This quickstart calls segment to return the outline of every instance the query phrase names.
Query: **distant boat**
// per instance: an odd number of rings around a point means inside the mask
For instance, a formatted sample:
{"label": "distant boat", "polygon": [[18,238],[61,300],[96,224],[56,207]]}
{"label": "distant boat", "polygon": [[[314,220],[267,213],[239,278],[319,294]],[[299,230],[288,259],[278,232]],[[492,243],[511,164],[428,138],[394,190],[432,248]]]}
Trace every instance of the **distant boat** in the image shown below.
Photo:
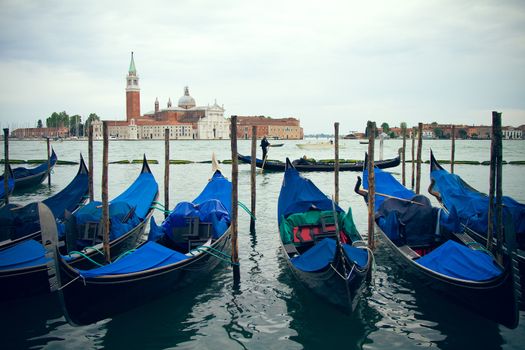
{"label": "distant boat", "polygon": [[[301,149],[313,150],[320,149],[330,149],[334,147],[334,145],[333,141],[329,141],[331,142],[323,142],[309,143],[297,144],[295,145]],[[344,148],[344,145],[340,144],[339,143],[339,148]]]}
{"label": "distant boat", "polygon": [[280,147],[284,146],[284,143],[279,143],[281,144],[270,144],[270,147]]}
{"label": "distant boat", "polygon": [[358,142],[361,144],[369,144],[369,141],[367,140],[362,140]]}

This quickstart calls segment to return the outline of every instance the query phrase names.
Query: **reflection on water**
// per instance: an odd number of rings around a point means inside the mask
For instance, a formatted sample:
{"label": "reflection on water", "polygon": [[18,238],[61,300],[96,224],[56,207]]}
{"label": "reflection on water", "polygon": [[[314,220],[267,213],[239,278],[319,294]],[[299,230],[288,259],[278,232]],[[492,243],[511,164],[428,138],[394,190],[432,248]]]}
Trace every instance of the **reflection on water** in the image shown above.
{"label": "reflection on water", "polygon": [[[279,173],[257,172],[257,211],[256,232],[249,233],[249,215],[239,210],[239,253],[241,265],[241,284],[234,291],[231,266],[223,262],[208,278],[128,312],[90,326],[74,328],[67,324],[61,314],[58,301],[52,296],[28,299],[0,305],[0,343],[3,349],[34,348],[98,348],[155,349],[168,348],[251,349],[345,348],[354,349],[409,349],[414,348],[471,349],[521,348],[525,340],[525,314],[521,312],[521,324],[516,330],[509,330],[490,322],[439,296],[418,283],[400,267],[380,244],[376,252],[376,266],[372,285],[367,288],[354,313],[349,316],[320,301],[294,279],[280,253],[277,226],[277,200],[283,176]],[[209,164],[173,165],[170,169],[170,209],[179,201],[195,199],[211,174]],[[159,159],[159,165],[151,165],[151,170],[161,185],[164,170],[162,142],[150,141],[128,142],[110,142],[110,161],[141,158],[144,152],[151,159]],[[213,149],[221,160],[230,158],[229,140],[213,142],[171,142],[172,159],[208,160]],[[362,199],[352,192],[358,173],[346,172],[340,174],[340,203],[343,208],[351,207],[357,228],[366,236],[367,210]],[[50,192],[45,184],[33,191],[13,197],[13,202],[25,203],[41,199],[63,188],[75,176],[78,166],[56,165],[52,179],[53,185]],[[123,191],[140,171],[140,165],[115,165],[110,166],[110,199]],[[517,200],[525,202],[525,188],[524,166],[504,166],[504,192],[513,194]],[[490,142],[456,142],[456,159],[488,160]],[[472,185],[483,191],[488,191],[488,167],[456,165],[456,172]],[[63,142],[54,146],[59,159],[77,161],[79,151],[87,157],[87,142]],[[11,158],[27,159],[45,149],[45,142],[11,142]],[[239,201],[250,204],[250,166],[239,165]],[[272,159],[299,158],[304,152],[296,147],[294,141],[284,141],[285,146],[272,149]],[[428,150],[431,146],[439,159],[447,159],[450,155],[450,142],[424,140],[423,157],[428,158]],[[333,173],[309,173],[305,175],[330,196],[333,192]],[[504,142],[504,159],[525,159],[525,142]],[[346,145],[340,158],[362,158],[368,146],[344,139]],[[101,142],[95,144],[95,198],[100,198],[101,162]],[[385,158],[395,155],[401,140],[385,140]],[[333,158],[332,150],[307,153],[314,158]],[[251,141],[239,141],[239,152],[249,154]],[[422,188],[428,188],[428,165],[423,165]],[[229,177],[231,168],[223,163],[223,172]],[[402,171],[399,167],[391,170],[398,179]],[[157,222],[162,222],[163,216],[159,211],[155,215]],[[158,198],[163,198],[162,184]],[[410,180],[410,166],[406,176]]]}

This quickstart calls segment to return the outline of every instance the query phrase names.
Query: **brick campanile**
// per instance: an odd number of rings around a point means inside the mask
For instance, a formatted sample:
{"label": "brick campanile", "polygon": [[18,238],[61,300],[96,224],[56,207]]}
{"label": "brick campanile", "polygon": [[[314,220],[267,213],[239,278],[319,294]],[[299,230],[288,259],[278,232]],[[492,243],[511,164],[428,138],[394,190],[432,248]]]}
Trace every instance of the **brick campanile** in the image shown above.
{"label": "brick campanile", "polygon": [[136,70],[133,55],[133,51],[131,54],[131,60],[127,77],[126,78],[127,83],[126,88],[126,113],[127,121],[130,122],[134,118],[140,117],[140,97],[139,78],[137,74],[136,75]]}

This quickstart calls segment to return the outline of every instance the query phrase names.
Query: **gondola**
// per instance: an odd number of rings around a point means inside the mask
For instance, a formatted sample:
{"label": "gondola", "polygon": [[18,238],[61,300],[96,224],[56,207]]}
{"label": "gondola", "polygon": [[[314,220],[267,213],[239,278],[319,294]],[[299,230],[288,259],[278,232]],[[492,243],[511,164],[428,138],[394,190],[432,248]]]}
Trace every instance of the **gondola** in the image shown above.
{"label": "gondola", "polygon": [[[152,214],[154,203],[158,195],[158,186],[144,157],[142,169],[136,180],[122,193],[111,201],[109,206],[110,222],[110,250],[111,256],[116,256],[135,247],[145,228],[147,221]],[[0,301],[50,292],[50,286],[48,280],[48,266],[50,259],[46,257],[43,245],[36,240],[30,239],[0,251]],[[70,265],[80,268],[91,268],[105,260],[102,250],[102,243],[101,202],[93,201],[67,217],[63,223],[58,223],[53,219],[55,229],[58,233],[56,240],[61,239],[60,252]]]}
{"label": "gondola", "polygon": [[157,226],[152,218],[151,223],[152,229],[146,242],[121,258],[105,266],[89,270],[78,270],[61,256],[56,248],[49,248],[54,252],[56,272],[58,277],[59,295],[62,301],[63,310],[68,322],[74,325],[86,325],[110,317],[125,311],[191,283],[195,280],[208,275],[223,260],[229,260],[230,242],[231,183],[217,170],[199,196],[191,202],[180,202],[161,225]]}
{"label": "gondola", "polygon": [[[329,172],[334,171],[335,163],[314,162],[304,159],[298,159],[293,161],[293,165],[299,172],[311,172],[315,171],[324,172]],[[264,163],[263,160],[256,158],[256,167],[269,171],[278,171],[280,172],[285,171],[286,164],[280,161],[268,160]],[[361,171],[363,168],[363,162],[357,162],[355,163],[339,163],[339,171]],[[397,157],[375,162],[379,168],[386,168],[395,167],[400,164],[400,154]],[[251,157],[238,154],[238,158],[240,162],[251,164]]]}
{"label": "gondola", "polygon": [[[431,151],[430,157],[431,179],[431,183],[429,190],[447,210],[453,207],[457,210],[460,221],[464,228],[474,238],[479,242],[486,246],[487,242],[486,240],[488,225],[488,217],[489,199],[487,195],[478,191],[469,185],[460,177],[445,170],[438,162]],[[503,196],[502,200],[504,216],[508,216],[508,224],[512,224],[515,233],[517,246],[517,258],[522,284],[522,295],[525,297],[525,205],[518,202],[507,196]],[[522,297],[522,308],[525,308],[525,302]]]}
{"label": "gondola", "polygon": [[[6,206],[0,208],[0,251],[28,239],[35,239],[40,240],[40,230],[37,206],[37,201],[23,206],[10,203]],[[86,201],[89,189],[88,186],[88,170],[82,156],[80,156],[80,165],[77,173],[70,183],[58,193],[44,200],[43,203],[50,208],[57,222],[63,222],[65,218],[66,214],[73,212]]]}
{"label": "gondola", "polygon": [[356,306],[366,281],[370,277],[373,255],[362,240],[353,222],[351,210],[346,213],[318,189],[310,180],[303,178],[287,158],[287,166],[278,201],[278,218],[281,247],[288,266],[295,276],[318,297],[327,301],[348,313],[352,312]]}
{"label": "gondola", "polygon": [[[49,173],[53,168],[57,161],[57,155],[53,149],[50,158],[50,166],[49,170],[47,162],[41,164],[33,168],[29,168],[21,167],[13,168],[12,171],[14,178],[14,191],[22,190],[30,188],[38,185],[42,183],[47,177]],[[3,175],[0,176],[0,183],[4,182],[3,181]]]}
{"label": "gondola", "polygon": [[[425,286],[429,287],[452,301],[464,306],[484,317],[512,329],[518,326],[519,319],[517,297],[519,291],[514,279],[514,271],[508,259],[503,266],[498,264],[492,255],[466,233],[461,231],[455,208],[448,213],[436,207],[432,207],[427,197],[416,194],[402,185],[390,174],[379,169],[375,169],[375,222],[382,239],[393,254],[394,259]],[[368,201],[368,193],[359,189],[361,182],[360,176],[354,190]],[[368,189],[368,173],[365,168],[363,175],[364,189]]]}

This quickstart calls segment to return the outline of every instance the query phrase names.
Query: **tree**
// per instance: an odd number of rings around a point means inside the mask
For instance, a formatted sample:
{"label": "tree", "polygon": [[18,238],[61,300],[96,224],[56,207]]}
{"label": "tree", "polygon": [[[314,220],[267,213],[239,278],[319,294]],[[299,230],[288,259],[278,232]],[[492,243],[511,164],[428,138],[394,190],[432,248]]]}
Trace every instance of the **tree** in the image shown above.
{"label": "tree", "polygon": [[43,126],[42,120],[40,119],[38,119],[37,124],[37,128],[42,128]]}
{"label": "tree", "polygon": [[46,119],[46,126],[49,128],[53,128],[68,127],[69,129],[69,116],[64,110],[63,112],[57,113],[58,112],[53,112],[51,116]]}
{"label": "tree", "polygon": [[432,126],[437,126],[438,124],[438,123],[434,121],[434,122],[431,123]]}
{"label": "tree", "polygon": [[80,136],[79,129],[79,125],[80,127],[82,117],[79,115],[74,115],[69,118],[69,124],[70,134],[73,135]]}
{"label": "tree", "polygon": [[101,120],[100,119],[96,113],[90,113],[90,114],[87,119],[85,123],[84,124],[84,130],[89,130],[89,127],[92,122],[96,120],[97,121]]}
{"label": "tree", "polygon": [[381,125],[381,127],[383,131],[383,132],[388,133],[390,129],[389,126],[389,124],[385,122],[384,121]]}
{"label": "tree", "polygon": [[460,138],[465,139],[466,139],[468,134],[466,130],[464,129],[460,129],[458,132]]}
{"label": "tree", "polygon": [[444,138],[444,133],[442,129],[440,128],[434,128],[433,130],[436,137],[436,138],[440,139]]}

